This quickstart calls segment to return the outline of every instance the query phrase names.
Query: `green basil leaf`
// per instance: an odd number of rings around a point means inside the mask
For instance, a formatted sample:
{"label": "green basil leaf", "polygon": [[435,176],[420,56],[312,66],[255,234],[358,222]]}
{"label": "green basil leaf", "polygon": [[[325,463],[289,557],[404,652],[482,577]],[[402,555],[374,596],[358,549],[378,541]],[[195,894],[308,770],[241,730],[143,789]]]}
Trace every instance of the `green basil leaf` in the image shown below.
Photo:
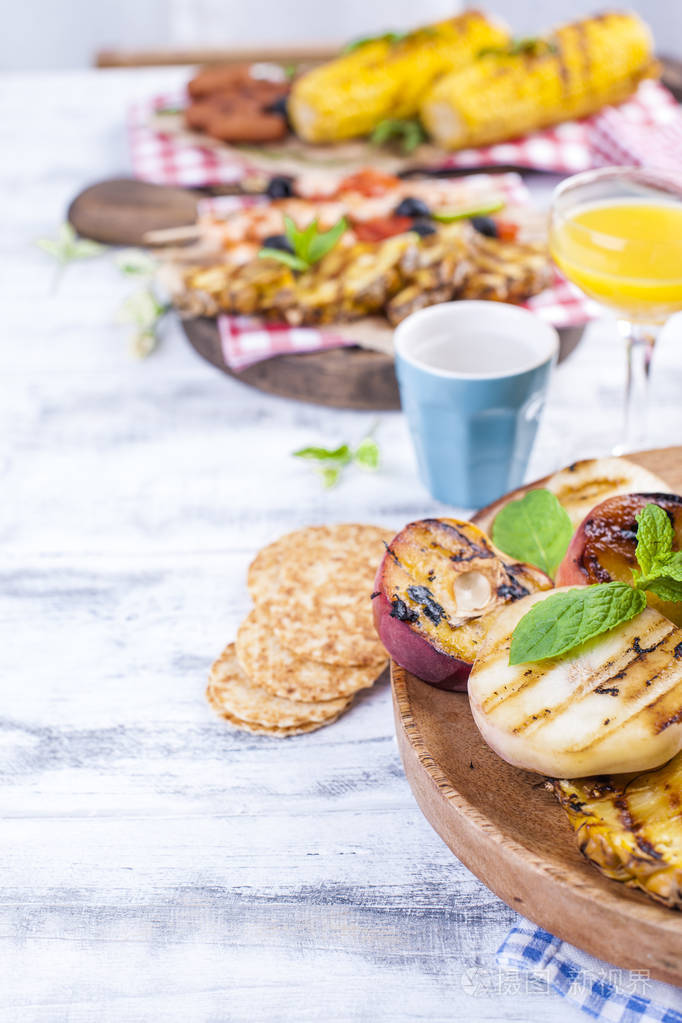
{"label": "green basil leaf", "polygon": [[535,604],[518,623],[513,633],[509,661],[510,665],[533,662],[559,656],[589,640],[633,618],[646,607],[646,594],[622,582],[615,582],[581,587],[551,595]]}
{"label": "green basil leaf", "polygon": [[378,469],[380,457],[379,447],[375,440],[370,437],[366,437],[360,443],[356,449],[353,457],[355,462],[362,468],[371,471]]}
{"label": "green basil leaf", "polygon": [[293,270],[304,271],[308,269],[308,263],[298,256],[283,250],[266,247],[262,247],[258,253],[258,258],[266,259],[267,258],[274,259],[288,266]]}
{"label": "green basil leaf", "polygon": [[652,503],[647,505],[637,514],[636,519],[638,525],[636,555],[637,561],[644,576],[657,575],[657,565],[666,560],[672,554],[673,530],[670,520],[666,512],[658,506]]}
{"label": "green basil leaf", "polygon": [[529,563],[552,575],[566,553],[573,531],[569,516],[554,494],[544,489],[530,490],[523,498],[510,502],[501,509],[494,521],[492,531],[493,543],[503,552],[520,561]]}
{"label": "green basil leaf", "polygon": [[332,228],[325,232],[318,233],[313,237],[308,246],[308,259],[309,263],[316,263],[335,246],[347,228],[347,221],[342,217]]}
{"label": "green basil leaf", "polygon": [[292,453],[294,457],[319,461],[324,462],[330,461],[339,462],[345,465],[351,461],[351,451],[349,445],[344,444],[335,449],[329,449],[318,446],[312,446],[304,447]]}

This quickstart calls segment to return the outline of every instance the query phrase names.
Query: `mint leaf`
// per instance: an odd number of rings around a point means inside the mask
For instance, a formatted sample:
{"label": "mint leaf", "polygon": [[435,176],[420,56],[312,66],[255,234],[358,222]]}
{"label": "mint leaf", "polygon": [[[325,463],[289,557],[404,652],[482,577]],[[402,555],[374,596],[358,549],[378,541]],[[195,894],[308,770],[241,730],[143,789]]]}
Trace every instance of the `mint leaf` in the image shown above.
{"label": "mint leaf", "polygon": [[347,222],[343,217],[331,228],[325,232],[320,232],[315,235],[308,244],[307,256],[309,263],[316,263],[334,247],[347,228]]}
{"label": "mint leaf", "polygon": [[362,468],[369,471],[374,471],[378,469],[380,457],[378,445],[374,439],[368,436],[362,440],[356,449],[353,457],[356,464]]}
{"label": "mint leaf", "polygon": [[666,575],[651,579],[647,579],[641,588],[652,592],[665,601],[671,601],[678,602],[682,601],[682,581]]}
{"label": "mint leaf", "polygon": [[300,271],[304,271],[308,269],[308,264],[301,258],[293,254],[283,250],[267,247],[262,247],[258,253],[258,258],[264,259],[268,258],[276,260],[288,266],[292,269]]}
{"label": "mint leaf", "polygon": [[551,577],[566,553],[573,531],[569,516],[554,494],[545,489],[535,489],[526,493],[523,498],[510,502],[501,509],[494,521],[492,531],[493,543],[503,552],[520,561],[529,563],[541,569]]}
{"label": "mint leaf", "polygon": [[394,45],[407,37],[408,33],[390,31],[378,35],[361,37],[351,41],[342,49],[340,55],[345,55],[352,52],[357,49],[370,43],[380,41],[385,41],[392,45]]}
{"label": "mint leaf", "polygon": [[343,217],[331,228],[323,233],[319,231],[316,218],[305,229],[299,230],[291,217],[284,215],[285,234],[291,245],[293,253],[278,249],[263,247],[258,254],[259,258],[268,258],[275,259],[295,270],[306,271],[313,264],[317,262],[333,248],[347,228],[347,222]]}
{"label": "mint leaf", "polygon": [[415,119],[404,119],[388,118],[379,122],[370,135],[370,142],[376,145],[384,145],[393,140],[400,141],[403,153],[411,153],[426,140],[426,134],[419,120]]}
{"label": "mint leaf", "polygon": [[510,665],[533,662],[559,656],[589,640],[633,618],[647,606],[645,594],[622,582],[615,581],[610,583],[586,586],[551,595],[535,604],[519,622],[513,632],[509,661]]}
{"label": "mint leaf", "polygon": [[343,465],[348,464],[351,460],[351,452],[350,448],[346,443],[335,449],[330,449],[317,446],[311,446],[305,447],[293,452],[293,456],[322,462],[328,462],[333,461],[342,463]]}
{"label": "mint leaf", "polygon": [[657,505],[650,503],[636,515],[637,527],[637,536],[636,557],[643,576],[656,575],[658,566],[667,560],[672,553],[673,529],[667,513]]}
{"label": "mint leaf", "polygon": [[319,470],[324,488],[329,489],[335,486],[339,481],[341,470],[340,468],[323,468]]}

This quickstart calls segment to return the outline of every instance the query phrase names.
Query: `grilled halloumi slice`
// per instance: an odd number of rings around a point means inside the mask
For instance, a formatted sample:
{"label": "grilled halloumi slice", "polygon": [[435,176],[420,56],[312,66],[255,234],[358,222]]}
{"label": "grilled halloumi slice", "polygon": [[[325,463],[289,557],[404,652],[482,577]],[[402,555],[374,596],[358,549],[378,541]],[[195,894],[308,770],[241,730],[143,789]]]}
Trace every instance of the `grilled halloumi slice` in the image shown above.
{"label": "grilled halloumi slice", "polygon": [[662,768],[644,773],[554,781],[553,788],[575,831],[581,852],[605,875],[630,887],[639,888],[655,899],[672,908],[682,909],[682,754],[678,754]]}
{"label": "grilled halloumi slice", "polygon": [[554,493],[567,512],[575,529],[595,506],[608,498],[622,494],[667,492],[669,487],[662,478],[625,458],[613,457],[578,461],[551,476],[543,486]]}
{"label": "grilled halloumi slice", "polygon": [[537,592],[501,609],[492,621],[473,668],[468,685],[472,713],[483,738],[503,759],[518,767],[554,777],[572,778],[595,774],[646,770],[664,764],[682,748],[682,630],[650,607],[630,621],[582,645],[571,654],[537,663],[508,665],[512,630],[533,604],[552,594]]}

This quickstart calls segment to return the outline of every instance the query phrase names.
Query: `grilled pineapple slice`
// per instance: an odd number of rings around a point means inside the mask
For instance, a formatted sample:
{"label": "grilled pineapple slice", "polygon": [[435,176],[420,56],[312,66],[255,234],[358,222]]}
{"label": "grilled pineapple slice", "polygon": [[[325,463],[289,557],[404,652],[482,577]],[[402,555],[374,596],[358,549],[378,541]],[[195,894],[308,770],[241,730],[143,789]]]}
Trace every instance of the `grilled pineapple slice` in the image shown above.
{"label": "grilled pineapple slice", "polygon": [[682,909],[682,754],[678,754],[667,764],[658,770],[637,774],[555,781],[553,788],[575,831],[581,852],[606,876],[642,891],[671,908]]}
{"label": "grilled pineapple slice", "polygon": [[531,606],[549,594],[531,594],[501,609],[491,624],[468,681],[472,714],[485,741],[504,759],[515,766],[555,777],[573,778],[596,774],[647,770],[664,764],[682,748],[682,630],[650,607],[626,623],[578,648],[572,655],[531,664],[508,665],[512,631]]}

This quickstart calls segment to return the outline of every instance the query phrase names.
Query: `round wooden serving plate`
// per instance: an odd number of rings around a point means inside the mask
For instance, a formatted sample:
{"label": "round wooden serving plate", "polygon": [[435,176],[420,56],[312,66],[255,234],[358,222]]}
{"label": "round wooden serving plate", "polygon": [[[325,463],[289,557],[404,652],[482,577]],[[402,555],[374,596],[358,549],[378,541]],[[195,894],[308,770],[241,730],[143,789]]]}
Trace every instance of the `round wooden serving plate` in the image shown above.
{"label": "round wooden serving plate", "polygon": [[[268,393],[305,402],[332,407],[362,410],[395,410],[401,408],[393,357],[384,353],[360,347],[337,348],[325,351],[278,356],[255,364],[238,373],[233,372],[225,362],[216,320],[207,318],[182,321],[183,328],[191,345],[199,354],[228,375]],[[577,346],[583,336],[584,327],[559,328],[560,346],[559,361],[563,361]]]}
{"label": "round wooden serving plate", "polygon": [[[429,686],[393,663],[391,670],[397,737],[405,772],[422,812],[456,856],[507,904],[552,933],[603,960],[625,969],[647,969],[653,978],[682,986],[682,915],[602,876],[580,853],[564,812],[538,775],[515,769],[499,758],[483,741],[471,716],[466,693],[448,693]],[[666,479],[671,491],[682,492],[682,446],[639,453],[630,458]],[[484,509],[476,521],[487,521],[489,510]]]}
{"label": "round wooden serving plate", "polygon": [[[375,411],[400,409],[400,402],[392,355],[370,348],[352,347],[281,356],[258,363],[236,374],[225,364],[216,319],[201,318],[183,321],[184,332],[196,352],[223,372],[265,392],[300,401],[332,407]],[[69,207],[68,218],[79,235],[107,244],[141,246],[147,232],[158,229],[189,226],[196,222],[199,194],[186,189],[168,187],[120,177],[93,184],[76,196]],[[573,351],[582,337],[583,327],[560,328],[560,361]],[[381,342],[378,347],[390,350],[392,330],[387,323],[377,329],[378,318],[369,328],[360,328],[361,335],[366,330]],[[347,326],[347,332],[359,330],[356,323]]]}

